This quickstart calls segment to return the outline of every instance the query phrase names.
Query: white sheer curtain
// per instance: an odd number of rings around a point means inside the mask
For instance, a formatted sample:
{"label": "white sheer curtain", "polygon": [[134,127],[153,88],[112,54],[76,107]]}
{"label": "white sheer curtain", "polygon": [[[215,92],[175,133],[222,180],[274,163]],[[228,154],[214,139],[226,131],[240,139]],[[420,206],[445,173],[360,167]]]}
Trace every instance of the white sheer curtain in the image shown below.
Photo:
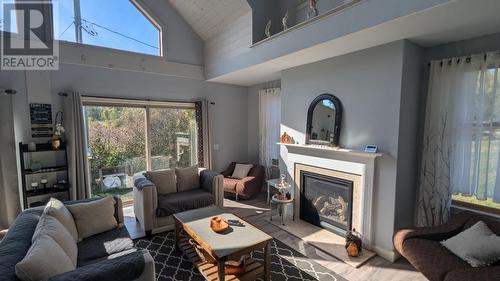
{"label": "white sheer curtain", "polygon": [[456,58],[431,62],[429,89],[427,99],[422,164],[419,181],[419,191],[417,221],[419,225],[440,225],[448,220],[452,193],[460,193],[466,195],[473,195],[480,199],[492,198],[500,203],[500,177],[496,176],[500,168],[499,162],[500,144],[500,129],[498,117],[500,116],[500,94],[498,84],[499,75],[498,70],[500,60],[498,54],[491,53],[486,55],[479,55],[468,58]]}
{"label": "white sheer curtain", "polygon": [[278,88],[272,88],[270,89],[264,89],[259,91],[259,158],[260,164],[266,168],[267,176],[269,176],[272,163],[272,159],[277,159],[279,155],[279,146],[276,144],[279,142],[280,134],[281,112],[281,90]]}

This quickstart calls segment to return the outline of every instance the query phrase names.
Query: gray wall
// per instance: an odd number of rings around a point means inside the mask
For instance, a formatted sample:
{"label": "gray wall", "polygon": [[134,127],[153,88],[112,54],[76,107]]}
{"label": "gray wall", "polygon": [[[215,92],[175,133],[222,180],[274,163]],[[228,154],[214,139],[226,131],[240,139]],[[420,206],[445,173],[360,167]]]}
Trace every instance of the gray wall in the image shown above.
{"label": "gray wall", "polygon": [[400,114],[399,135],[397,175],[396,203],[395,224],[395,229],[414,226],[415,208],[417,189],[417,184],[419,165],[420,152],[419,148],[421,143],[419,130],[421,115],[421,108],[422,96],[420,95],[422,86],[422,73],[425,68],[424,57],[424,49],[406,40],[405,45],[403,63]]}
{"label": "gray wall", "polygon": [[451,43],[428,48],[425,51],[425,58],[427,61],[460,56],[464,56],[486,52],[491,51],[495,51],[500,50],[500,33],[494,34],[478,37]]}
{"label": "gray wall", "polygon": [[139,3],[143,3],[144,9],[159,22],[163,29],[163,36],[162,41],[164,48],[164,54],[166,57],[167,61],[175,62],[198,65],[203,65],[203,41],[195,32],[192,28],[177,12],[168,1],[148,0],[138,0]]}
{"label": "gray wall", "polygon": [[[416,160],[416,154],[411,151],[415,141],[407,132],[417,131],[418,109],[411,108],[413,101],[418,98],[418,90],[413,89],[419,81],[419,62],[421,58],[421,50],[409,42],[399,41],[311,64],[282,71],[282,128],[300,142],[304,144],[307,110],[310,102],[319,94],[330,93],[338,97],[342,102],[344,110],[340,144],[348,148],[362,149],[368,144],[378,145],[380,151],[388,153],[388,156],[378,160],[373,198],[374,202],[373,219],[374,243],[376,247],[385,251],[393,251],[392,236],[396,225],[396,214],[400,212],[409,213],[398,217],[413,217],[413,208],[403,208],[395,203],[397,194],[404,194],[405,201],[411,201],[406,194],[414,192],[414,184],[405,185],[414,180],[415,175],[414,166],[406,164]],[[401,179],[398,183],[397,178]]]}

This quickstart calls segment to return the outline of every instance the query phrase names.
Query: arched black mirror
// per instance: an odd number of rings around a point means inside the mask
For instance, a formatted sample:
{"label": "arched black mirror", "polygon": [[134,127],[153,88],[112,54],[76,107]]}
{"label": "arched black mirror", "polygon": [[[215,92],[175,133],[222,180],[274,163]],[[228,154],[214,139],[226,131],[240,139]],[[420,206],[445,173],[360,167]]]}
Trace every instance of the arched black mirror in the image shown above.
{"label": "arched black mirror", "polygon": [[340,100],[332,94],[322,94],[313,100],[308,109],[306,131],[306,144],[318,144],[338,146],[339,141],[342,117],[342,106]]}

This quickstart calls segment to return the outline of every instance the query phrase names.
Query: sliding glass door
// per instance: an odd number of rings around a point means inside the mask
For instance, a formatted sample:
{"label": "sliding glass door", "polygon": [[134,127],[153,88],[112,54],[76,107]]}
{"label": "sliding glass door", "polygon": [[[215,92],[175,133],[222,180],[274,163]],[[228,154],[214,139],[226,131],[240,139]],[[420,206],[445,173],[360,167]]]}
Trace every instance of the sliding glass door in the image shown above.
{"label": "sliding glass door", "polygon": [[149,137],[151,154],[151,169],[154,170],[178,167],[187,167],[197,164],[196,145],[197,138],[196,133],[196,128],[195,109],[160,108],[148,108],[150,129]]}
{"label": "sliding glass door", "polygon": [[133,176],[142,173],[147,170],[155,170],[179,167],[185,167],[197,164],[197,129],[194,104],[188,103],[184,104],[154,103],[143,102],[130,104],[123,101],[119,103],[107,101],[98,101],[94,99],[90,102],[84,102],[84,109],[86,121],[88,151],[87,151],[92,193],[92,197],[101,197],[109,195],[119,195],[125,203],[130,203],[133,199]]}

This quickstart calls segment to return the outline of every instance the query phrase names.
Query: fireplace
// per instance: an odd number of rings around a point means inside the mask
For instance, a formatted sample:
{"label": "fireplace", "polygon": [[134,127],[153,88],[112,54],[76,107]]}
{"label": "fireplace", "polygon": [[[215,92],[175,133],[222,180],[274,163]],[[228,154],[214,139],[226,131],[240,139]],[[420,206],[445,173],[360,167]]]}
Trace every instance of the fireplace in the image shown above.
{"label": "fireplace", "polygon": [[300,177],[301,195],[300,202],[300,218],[313,224],[324,228],[344,236],[347,231],[351,230],[353,213],[353,181],[304,171],[300,171]]}

